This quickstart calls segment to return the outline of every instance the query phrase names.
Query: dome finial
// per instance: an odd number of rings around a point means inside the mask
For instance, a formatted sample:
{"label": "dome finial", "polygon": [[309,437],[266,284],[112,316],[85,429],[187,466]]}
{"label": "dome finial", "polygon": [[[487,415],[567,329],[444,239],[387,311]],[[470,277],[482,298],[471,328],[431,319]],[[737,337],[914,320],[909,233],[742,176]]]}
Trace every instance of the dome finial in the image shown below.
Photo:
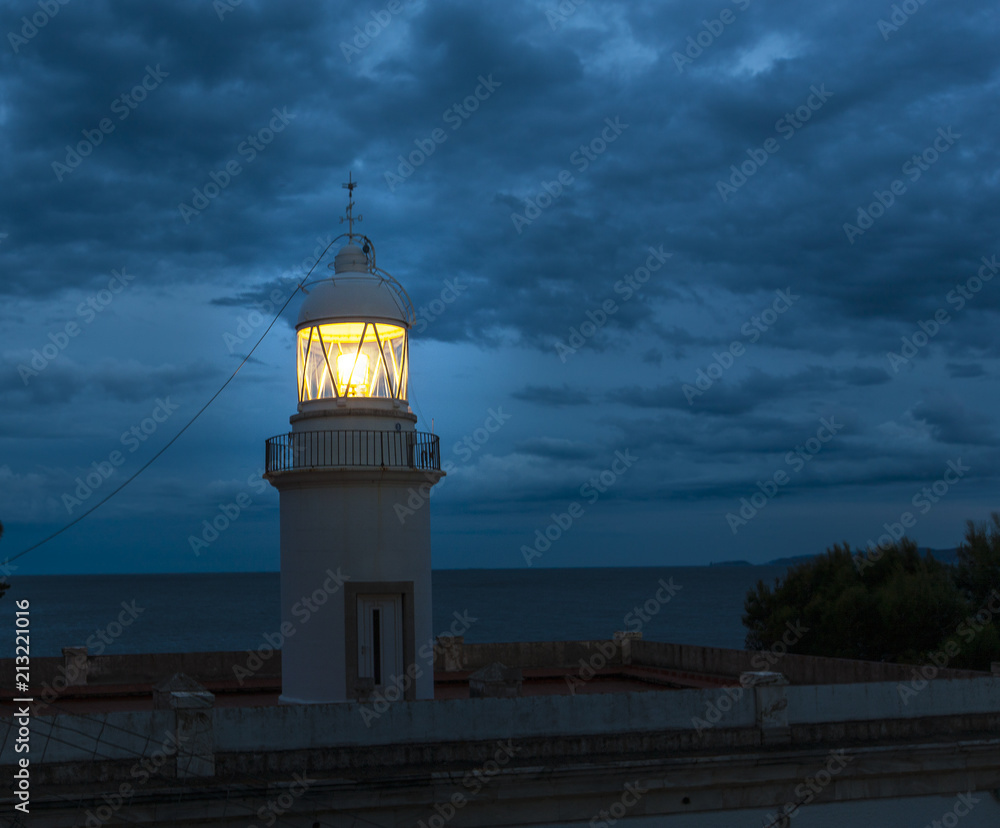
{"label": "dome finial", "polygon": [[353,197],[353,189],[359,184],[352,181],[352,173],[349,171],[349,182],[341,184],[343,188],[348,189],[349,193],[349,198],[347,208],[347,216],[340,218],[340,223],[347,221],[349,225],[349,238],[353,238],[353,224],[355,221],[360,222],[364,219],[360,214],[356,217],[353,216],[352,211],[354,206]]}

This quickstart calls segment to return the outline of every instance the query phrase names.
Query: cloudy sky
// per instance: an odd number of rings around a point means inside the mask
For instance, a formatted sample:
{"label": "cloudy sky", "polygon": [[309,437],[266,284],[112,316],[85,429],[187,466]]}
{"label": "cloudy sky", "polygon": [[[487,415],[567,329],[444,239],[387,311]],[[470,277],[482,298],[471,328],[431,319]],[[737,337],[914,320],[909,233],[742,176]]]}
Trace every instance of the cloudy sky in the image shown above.
{"label": "cloudy sky", "polygon": [[[4,2],[0,22],[0,168],[0,511],[5,555],[14,555],[76,518],[151,460],[220,389],[290,295],[290,305],[234,380],[160,458],[94,514],[16,562],[21,573],[262,570],[278,568],[278,495],[259,480],[265,438],[285,431],[296,402],[292,324],[302,297],[293,288],[340,228],[348,172],[361,182],[355,197],[382,266],[404,284],[419,312],[412,343],[411,404],[423,429],[439,433],[448,475],[432,499],[435,567],[691,564],[814,553],[839,540],[861,545],[900,524],[924,546],[954,546],[968,518],[982,520],[998,506],[998,310],[998,19],[987,0],[890,4],[843,0],[815,5],[786,1],[425,3],[73,2]],[[189,540],[240,494],[252,502],[221,536],[195,556]],[[577,516],[564,531],[549,526],[571,507]],[[499,413],[504,425],[490,433],[482,426]]]}

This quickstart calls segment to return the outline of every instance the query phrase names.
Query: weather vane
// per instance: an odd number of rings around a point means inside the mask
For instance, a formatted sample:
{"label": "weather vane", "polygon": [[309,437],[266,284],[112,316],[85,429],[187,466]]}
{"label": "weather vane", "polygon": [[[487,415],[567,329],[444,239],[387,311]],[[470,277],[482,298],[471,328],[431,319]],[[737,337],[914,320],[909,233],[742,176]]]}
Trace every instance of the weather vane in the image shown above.
{"label": "weather vane", "polygon": [[349,199],[347,207],[347,216],[340,218],[340,223],[347,221],[349,225],[349,236],[353,236],[353,224],[355,221],[360,222],[364,219],[360,214],[356,217],[353,216],[352,211],[354,206],[353,197],[353,190],[359,184],[352,181],[352,173],[349,171],[349,182],[341,184],[343,188],[348,189],[349,193]]}

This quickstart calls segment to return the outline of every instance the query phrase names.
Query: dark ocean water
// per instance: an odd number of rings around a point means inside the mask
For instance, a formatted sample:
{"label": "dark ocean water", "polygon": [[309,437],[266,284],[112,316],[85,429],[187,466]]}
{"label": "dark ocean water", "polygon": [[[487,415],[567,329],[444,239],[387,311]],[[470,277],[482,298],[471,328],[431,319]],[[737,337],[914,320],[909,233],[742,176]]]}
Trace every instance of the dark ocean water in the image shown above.
{"label": "dark ocean water", "polygon": [[[443,570],[433,572],[435,633],[447,632],[456,613],[477,619],[465,634],[467,642],[485,642],[610,639],[615,630],[641,628],[645,639],[742,649],[745,633],[741,620],[745,594],[760,578],[769,583],[786,571],[784,566],[731,567],[483,570]],[[235,573],[223,574],[56,576],[26,576],[13,578],[11,590],[0,600],[0,656],[13,656],[15,600],[29,599],[32,656],[60,655],[62,647],[89,644],[92,654],[102,647],[105,653],[240,650],[260,645],[264,633],[274,633],[280,625],[278,573]],[[655,598],[661,579],[679,588],[666,604],[659,605]],[[118,630],[119,618],[131,620],[123,605],[134,606],[132,624]],[[634,611],[648,602],[649,614],[644,622]]]}

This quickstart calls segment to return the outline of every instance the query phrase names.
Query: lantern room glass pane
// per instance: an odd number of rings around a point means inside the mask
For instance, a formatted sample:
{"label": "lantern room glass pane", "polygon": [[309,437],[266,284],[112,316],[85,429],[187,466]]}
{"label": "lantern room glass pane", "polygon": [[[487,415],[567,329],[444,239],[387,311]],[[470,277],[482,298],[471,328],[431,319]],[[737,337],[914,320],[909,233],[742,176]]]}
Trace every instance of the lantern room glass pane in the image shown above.
{"label": "lantern room glass pane", "polygon": [[363,397],[406,400],[408,373],[407,331],[402,327],[384,323],[349,322],[306,327],[299,330],[297,338],[297,361],[299,400],[335,399],[341,397]]}

